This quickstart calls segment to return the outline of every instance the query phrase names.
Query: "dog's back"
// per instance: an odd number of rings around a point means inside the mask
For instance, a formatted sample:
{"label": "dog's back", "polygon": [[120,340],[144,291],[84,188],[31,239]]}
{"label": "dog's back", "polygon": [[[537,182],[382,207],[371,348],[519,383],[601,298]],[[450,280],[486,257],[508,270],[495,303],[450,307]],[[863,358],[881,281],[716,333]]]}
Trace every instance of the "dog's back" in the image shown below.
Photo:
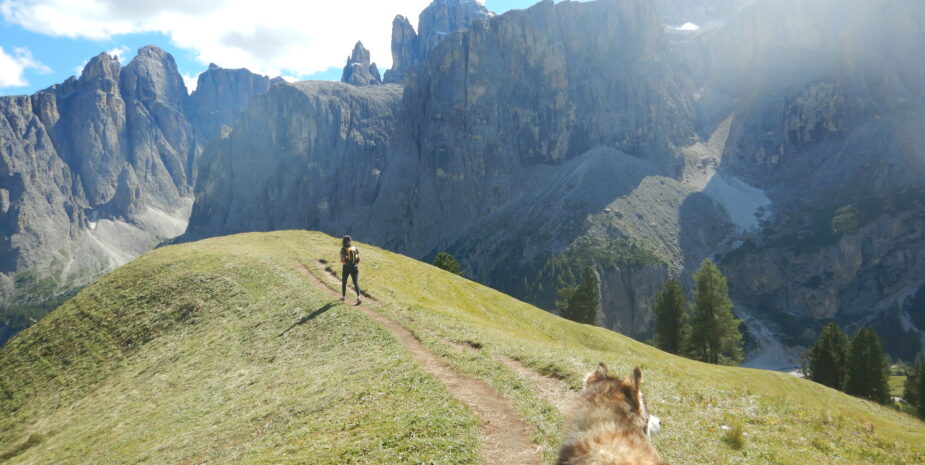
{"label": "dog's back", "polygon": [[558,465],[660,465],[664,464],[649,439],[649,427],[650,417],[640,389],[642,378],[641,370],[637,367],[629,378],[622,380],[609,374],[606,366],[602,362],[596,370],[586,377],[580,403],[573,413],[567,435],[559,454]]}

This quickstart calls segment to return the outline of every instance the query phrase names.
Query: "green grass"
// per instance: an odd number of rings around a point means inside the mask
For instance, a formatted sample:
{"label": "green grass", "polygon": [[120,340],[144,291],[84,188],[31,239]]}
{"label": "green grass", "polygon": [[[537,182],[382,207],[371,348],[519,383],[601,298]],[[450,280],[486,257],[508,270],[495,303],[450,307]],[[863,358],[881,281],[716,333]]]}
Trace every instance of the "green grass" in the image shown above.
{"label": "green grass", "polygon": [[[288,231],[231,236],[158,249],[109,274],[0,349],[0,455],[15,463],[478,463],[477,420],[436,381],[425,374],[393,338],[360,314],[311,287],[292,265],[294,257],[322,277],[321,259],[336,264],[340,241],[319,233]],[[925,463],[925,424],[907,415],[786,374],[708,365],[672,356],[607,330],[571,323],[433,266],[362,244],[361,285],[379,301],[380,312],[403,323],[453,367],[487,381],[513,400],[515,406],[533,425],[533,439],[552,463],[563,426],[564,418],[537,395],[533,385],[491,358],[491,354],[505,354],[578,388],[585,373],[601,360],[622,374],[642,365],[650,410],[664,420],[655,444],[665,459],[674,464],[916,464]],[[726,430],[741,426],[742,448],[729,447]],[[478,352],[463,350],[446,340],[482,346]]]}
{"label": "green grass", "polygon": [[352,309],[306,285],[306,281],[275,248],[275,242],[237,238],[167,248],[150,253],[102,279],[5,346],[0,354],[2,419],[0,423],[0,455],[11,455],[10,463],[294,463],[329,464],[356,463],[470,463],[477,460],[477,424],[473,415],[420,369],[389,334]]}
{"label": "green grass", "polygon": [[902,397],[904,390],[904,384],[906,379],[906,375],[891,375],[888,380],[890,391],[890,395],[894,397]]}

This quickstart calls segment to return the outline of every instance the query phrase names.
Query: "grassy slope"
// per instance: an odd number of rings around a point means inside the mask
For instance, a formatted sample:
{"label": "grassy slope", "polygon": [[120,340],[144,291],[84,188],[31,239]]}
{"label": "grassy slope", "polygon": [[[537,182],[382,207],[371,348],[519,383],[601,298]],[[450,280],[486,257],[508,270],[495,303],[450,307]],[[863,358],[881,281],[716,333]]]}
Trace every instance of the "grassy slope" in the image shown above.
{"label": "grassy slope", "polygon": [[[0,350],[0,458],[12,455],[11,463],[200,463],[210,458],[215,463],[476,463],[477,426],[474,418],[435,381],[423,374],[388,334],[344,305],[333,303],[306,284],[290,262],[294,256],[321,276],[319,259],[336,262],[338,241],[322,234],[291,231],[226,237],[154,251],[102,279]],[[711,366],[668,355],[606,330],[570,323],[499,293],[413,260],[363,245],[362,283],[381,303],[381,311],[408,326],[430,347],[459,369],[485,379],[513,399],[520,412],[535,425],[534,439],[552,459],[564,419],[535,394],[530,384],[490,358],[493,353],[507,354],[578,387],[583,374],[599,360],[622,372],[643,365],[651,410],[663,419],[663,432],[655,442],[665,458],[675,464],[925,463],[925,424],[905,415],[781,373]],[[746,433],[744,449],[734,451],[722,441],[724,426],[739,422]],[[445,340],[476,343],[484,347],[478,354],[459,349]]]}

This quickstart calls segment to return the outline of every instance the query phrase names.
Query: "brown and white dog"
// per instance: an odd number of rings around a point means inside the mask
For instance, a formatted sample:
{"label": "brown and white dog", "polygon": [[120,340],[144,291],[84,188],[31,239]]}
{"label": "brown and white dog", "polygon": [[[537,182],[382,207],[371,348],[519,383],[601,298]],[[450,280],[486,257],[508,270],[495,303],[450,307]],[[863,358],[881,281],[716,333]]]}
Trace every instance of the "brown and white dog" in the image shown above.
{"label": "brown and white dog", "polygon": [[596,370],[587,375],[579,403],[574,409],[567,434],[559,454],[558,465],[665,465],[650,441],[650,435],[659,429],[658,419],[650,415],[641,391],[642,373],[638,367],[634,369],[632,375],[626,379],[620,379],[609,374],[606,364],[600,363]]}

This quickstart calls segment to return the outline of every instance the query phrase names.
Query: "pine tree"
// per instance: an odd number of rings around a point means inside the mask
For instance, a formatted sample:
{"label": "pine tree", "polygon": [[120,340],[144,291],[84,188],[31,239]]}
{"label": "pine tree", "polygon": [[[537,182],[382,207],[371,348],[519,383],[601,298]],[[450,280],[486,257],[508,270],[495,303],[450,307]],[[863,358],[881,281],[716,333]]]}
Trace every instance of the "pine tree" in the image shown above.
{"label": "pine tree", "polygon": [[923,371],[919,373],[918,380],[919,381],[918,386],[919,397],[918,400],[918,413],[920,418],[925,419],[925,367],[923,367]]}
{"label": "pine tree", "polygon": [[434,259],[433,265],[451,273],[462,276],[463,273],[459,264],[453,255],[446,252],[439,252]]}
{"label": "pine tree", "polygon": [[575,317],[569,313],[569,303],[579,286],[575,285],[568,285],[560,282],[560,286],[557,290],[557,298],[555,302],[555,305],[559,311],[560,316],[567,319],[575,321]]}
{"label": "pine tree", "polygon": [[558,298],[556,304],[562,317],[581,323],[596,324],[600,306],[600,285],[598,273],[592,267],[587,267],[582,274],[582,281],[577,285],[573,286],[565,285],[557,291]]}
{"label": "pine tree", "polygon": [[845,384],[845,392],[849,394],[885,404],[890,401],[890,395],[888,383],[889,369],[889,363],[882,348],[879,338],[874,330],[864,326],[856,333],[852,339],[847,365],[848,369]]}
{"label": "pine tree", "polygon": [[655,345],[664,351],[674,354],[680,354],[684,336],[683,326],[684,322],[685,297],[680,282],[676,279],[669,279],[656,296],[654,309],[655,317]]}
{"label": "pine tree", "polygon": [[728,286],[727,281],[718,268],[711,260],[706,259],[694,274],[694,279],[696,287],[694,309],[691,321],[691,336],[688,344],[694,358],[710,363],[719,364],[737,364],[743,359],[742,346],[742,336],[738,328],[741,323],[732,312],[732,303],[728,295]]}
{"label": "pine tree", "polygon": [[600,310],[600,279],[596,270],[591,267],[586,267],[582,274],[582,280],[573,296],[574,304],[577,306],[576,313],[579,317],[578,321],[588,324],[596,324]]}
{"label": "pine tree", "polygon": [[923,382],[925,382],[925,356],[921,351],[916,357],[914,363],[907,371],[907,377],[904,383],[903,400],[910,405],[916,408],[921,417],[925,419],[925,404],[921,395]]}
{"label": "pine tree", "polygon": [[840,390],[844,389],[844,385],[847,369],[847,360],[849,349],[849,338],[834,321],[824,327],[815,343],[806,353],[804,363],[804,368],[808,377],[818,383]]}

